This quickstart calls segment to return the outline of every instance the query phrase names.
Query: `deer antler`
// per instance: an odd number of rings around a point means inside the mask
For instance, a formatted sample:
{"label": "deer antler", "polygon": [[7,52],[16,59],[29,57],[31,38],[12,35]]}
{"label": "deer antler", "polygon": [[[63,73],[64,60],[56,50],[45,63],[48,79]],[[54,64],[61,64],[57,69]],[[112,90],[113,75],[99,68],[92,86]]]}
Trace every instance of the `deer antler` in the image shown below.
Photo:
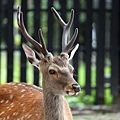
{"label": "deer antler", "polygon": [[[62,52],[68,53],[72,51],[70,50],[73,50],[74,48],[71,49],[71,48],[75,41],[78,34],[78,28],[76,28],[72,38],[69,43],[67,43],[67,39],[69,31],[73,22],[74,16],[74,11],[72,8],[71,12],[71,16],[69,22],[66,24],[55,9],[52,7],[51,9],[54,14],[58,20],[61,25],[63,29],[62,42]],[[74,47],[77,47],[78,49],[78,44]]]}
{"label": "deer antler", "polygon": [[41,52],[42,52],[44,56],[48,55],[49,53],[46,48],[46,46],[44,42],[44,39],[43,38],[41,29],[39,29],[38,33],[40,41],[41,41],[41,44],[40,44],[29,35],[24,25],[23,16],[23,12],[22,14],[21,9],[22,8],[18,7],[17,14],[17,21],[20,28],[25,38],[32,44]]}

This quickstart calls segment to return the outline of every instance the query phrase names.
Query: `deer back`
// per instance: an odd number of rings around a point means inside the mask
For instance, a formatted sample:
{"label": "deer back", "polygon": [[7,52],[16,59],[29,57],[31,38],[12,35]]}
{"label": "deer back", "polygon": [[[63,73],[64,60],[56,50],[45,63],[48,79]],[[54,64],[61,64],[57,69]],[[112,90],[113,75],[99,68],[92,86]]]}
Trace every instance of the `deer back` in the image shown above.
{"label": "deer back", "polygon": [[29,119],[30,120],[34,120],[36,118],[37,118],[36,120],[38,120],[44,116],[43,113],[43,98],[42,89],[33,85],[31,85],[23,83],[6,83],[8,84],[0,85],[0,119],[7,120],[17,120],[17,119],[21,120],[25,120]]}

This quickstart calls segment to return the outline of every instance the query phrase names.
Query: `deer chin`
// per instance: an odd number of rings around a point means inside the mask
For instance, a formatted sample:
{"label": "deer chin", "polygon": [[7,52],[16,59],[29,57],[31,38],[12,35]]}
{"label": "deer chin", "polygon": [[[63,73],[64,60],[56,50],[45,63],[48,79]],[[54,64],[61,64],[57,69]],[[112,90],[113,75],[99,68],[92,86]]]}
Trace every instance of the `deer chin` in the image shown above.
{"label": "deer chin", "polygon": [[67,91],[66,90],[67,95],[71,96],[75,96],[78,95],[79,92]]}

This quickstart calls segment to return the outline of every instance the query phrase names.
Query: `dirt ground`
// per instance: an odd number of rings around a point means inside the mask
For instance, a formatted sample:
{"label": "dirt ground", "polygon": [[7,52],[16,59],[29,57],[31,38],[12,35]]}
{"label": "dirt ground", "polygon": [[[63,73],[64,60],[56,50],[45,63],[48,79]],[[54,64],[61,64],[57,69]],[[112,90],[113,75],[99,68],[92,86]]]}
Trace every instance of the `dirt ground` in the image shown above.
{"label": "dirt ground", "polygon": [[77,115],[72,118],[75,120],[120,120],[120,113],[105,113],[107,114],[95,113],[97,114],[85,115]]}
{"label": "dirt ground", "polygon": [[72,109],[73,117],[74,120],[120,120],[120,105],[116,105],[112,106],[90,106],[83,108]]}

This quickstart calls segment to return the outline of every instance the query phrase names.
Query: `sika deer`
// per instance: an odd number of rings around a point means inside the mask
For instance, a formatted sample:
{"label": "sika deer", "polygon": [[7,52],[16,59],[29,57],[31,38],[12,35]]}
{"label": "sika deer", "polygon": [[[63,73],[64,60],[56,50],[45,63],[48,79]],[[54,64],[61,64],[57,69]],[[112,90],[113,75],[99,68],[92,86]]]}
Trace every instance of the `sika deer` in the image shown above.
{"label": "sika deer", "polygon": [[71,111],[67,102],[64,97],[66,95],[77,95],[80,90],[80,87],[73,77],[73,72],[74,68],[69,63],[78,47],[78,43],[75,47],[72,47],[73,44],[76,38],[78,33],[78,29],[76,29],[74,34],[70,42],[68,43],[67,44],[67,39],[68,33],[72,24],[74,16],[74,10],[71,11],[71,17],[68,23],[66,24],[59,15],[56,10],[52,7],[51,9],[54,14],[57,18],[63,28],[62,43],[62,51],[60,55],[58,56],[53,56],[46,48],[43,38],[41,30],[38,31],[40,42],[41,40],[41,44],[40,44],[31,37],[30,36],[27,32],[24,26],[23,18],[23,14],[21,11],[20,7],[18,7],[17,18],[18,24],[25,38],[35,46],[43,55],[40,55],[37,51],[33,50],[25,44],[23,44],[23,48],[28,59],[30,63],[37,67],[41,72],[43,77],[42,82],[43,90],[40,88],[36,86],[27,84],[28,83],[13,83],[15,82],[4,84],[5,85],[0,85],[0,120],[73,120],[72,116]]}

